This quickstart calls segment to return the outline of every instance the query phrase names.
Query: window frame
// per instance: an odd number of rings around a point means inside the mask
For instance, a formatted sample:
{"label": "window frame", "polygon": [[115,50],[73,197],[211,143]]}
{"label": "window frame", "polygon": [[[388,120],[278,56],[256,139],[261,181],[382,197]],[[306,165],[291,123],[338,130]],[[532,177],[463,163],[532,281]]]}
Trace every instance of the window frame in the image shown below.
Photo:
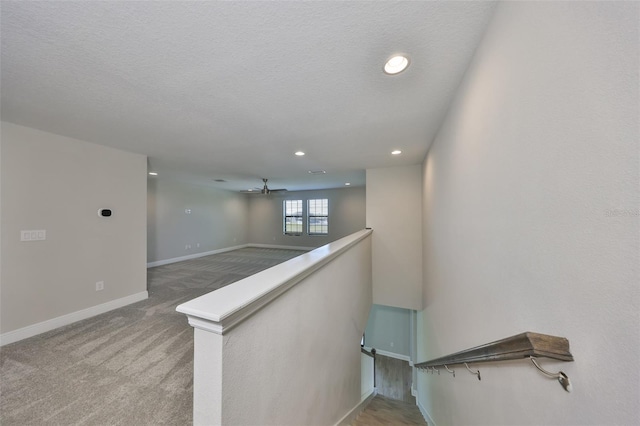
{"label": "window frame", "polygon": [[[329,198],[315,198],[313,199],[307,199],[307,235],[312,236],[329,236]],[[315,227],[319,226],[324,228],[324,232],[312,232],[312,226],[311,222],[312,218],[325,218],[326,222],[326,225],[312,225]],[[317,208],[312,209],[312,202],[321,202],[321,210],[323,214],[316,214]],[[314,212],[312,215],[312,211]]]}
{"label": "window frame", "polygon": [[[283,207],[283,226],[282,224],[283,235],[299,236],[303,235],[304,231],[304,204],[302,199],[290,199],[286,200],[283,200],[282,209]],[[294,218],[299,218],[300,228],[300,232],[287,232],[287,219],[292,219]],[[299,214],[287,214],[287,203],[298,203],[299,207]],[[289,211],[292,211],[292,206]],[[291,226],[294,224],[290,222]]]}

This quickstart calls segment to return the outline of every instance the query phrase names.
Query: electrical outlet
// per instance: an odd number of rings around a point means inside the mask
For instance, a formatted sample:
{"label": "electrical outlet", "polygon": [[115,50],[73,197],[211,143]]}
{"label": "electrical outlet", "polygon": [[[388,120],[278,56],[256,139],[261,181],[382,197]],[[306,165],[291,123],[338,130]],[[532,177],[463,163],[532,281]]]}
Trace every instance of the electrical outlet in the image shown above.
{"label": "electrical outlet", "polygon": [[394,347],[394,342],[390,342],[390,347]]}
{"label": "electrical outlet", "polygon": [[95,285],[96,291],[100,291],[104,290],[104,281],[97,281]]}
{"label": "electrical outlet", "polygon": [[200,248],[200,243],[196,243],[196,248]]}
{"label": "electrical outlet", "polygon": [[191,249],[191,245],[190,244],[186,244],[188,245],[185,245],[185,250],[189,250]]}

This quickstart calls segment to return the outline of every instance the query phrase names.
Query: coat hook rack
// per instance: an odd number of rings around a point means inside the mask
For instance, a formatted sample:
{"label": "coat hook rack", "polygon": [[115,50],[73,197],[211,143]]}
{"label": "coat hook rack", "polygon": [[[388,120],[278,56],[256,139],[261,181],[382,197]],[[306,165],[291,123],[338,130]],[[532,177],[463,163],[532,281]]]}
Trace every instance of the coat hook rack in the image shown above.
{"label": "coat hook rack", "polygon": [[477,376],[481,380],[480,370],[473,371],[467,363],[504,361],[529,358],[539,371],[548,377],[557,379],[562,386],[567,392],[571,392],[572,386],[568,376],[562,371],[554,373],[545,370],[538,364],[537,359],[541,357],[549,358],[561,361],[573,361],[574,359],[569,349],[569,342],[566,338],[531,332],[525,332],[520,334],[458,352],[427,361],[415,364],[416,368],[426,370],[432,373],[436,371],[435,366],[442,366],[448,373],[456,374],[448,367],[455,365],[464,365],[469,372]]}

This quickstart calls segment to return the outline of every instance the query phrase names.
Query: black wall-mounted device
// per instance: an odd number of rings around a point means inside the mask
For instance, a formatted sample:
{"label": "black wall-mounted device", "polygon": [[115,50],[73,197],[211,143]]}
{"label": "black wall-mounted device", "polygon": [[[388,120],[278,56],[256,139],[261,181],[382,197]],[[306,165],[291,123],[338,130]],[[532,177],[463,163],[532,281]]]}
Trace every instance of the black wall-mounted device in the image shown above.
{"label": "black wall-mounted device", "polygon": [[104,208],[105,209],[99,209],[98,214],[101,217],[111,217],[112,215],[112,211],[113,210]]}

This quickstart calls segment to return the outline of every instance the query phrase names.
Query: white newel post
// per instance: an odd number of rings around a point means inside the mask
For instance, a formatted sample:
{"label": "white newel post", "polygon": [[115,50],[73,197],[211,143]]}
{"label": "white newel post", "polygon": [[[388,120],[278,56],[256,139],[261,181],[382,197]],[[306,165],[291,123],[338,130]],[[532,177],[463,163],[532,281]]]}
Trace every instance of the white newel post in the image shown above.
{"label": "white newel post", "polygon": [[222,405],[223,337],[220,323],[187,314],[189,323],[194,329],[194,362],[193,405],[193,425],[222,425]]}
{"label": "white newel post", "polygon": [[194,372],[193,395],[193,425],[222,425],[222,358],[223,336],[214,332],[202,329],[194,326]]}

